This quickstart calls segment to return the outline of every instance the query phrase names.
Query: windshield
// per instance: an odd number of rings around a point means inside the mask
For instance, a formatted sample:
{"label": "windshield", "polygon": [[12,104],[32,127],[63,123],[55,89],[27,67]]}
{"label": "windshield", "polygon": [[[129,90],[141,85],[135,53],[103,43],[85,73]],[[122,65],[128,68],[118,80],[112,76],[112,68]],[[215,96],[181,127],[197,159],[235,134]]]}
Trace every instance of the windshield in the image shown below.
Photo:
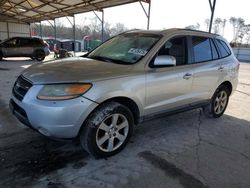
{"label": "windshield", "polygon": [[86,57],[90,57],[89,58],[101,60],[109,62],[125,64],[133,64],[137,62],[146,55],[156,42],[160,39],[160,35],[153,34],[131,33],[125,33],[127,34],[119,35],[111,39],[104,43],[99,47],[97,48]]}

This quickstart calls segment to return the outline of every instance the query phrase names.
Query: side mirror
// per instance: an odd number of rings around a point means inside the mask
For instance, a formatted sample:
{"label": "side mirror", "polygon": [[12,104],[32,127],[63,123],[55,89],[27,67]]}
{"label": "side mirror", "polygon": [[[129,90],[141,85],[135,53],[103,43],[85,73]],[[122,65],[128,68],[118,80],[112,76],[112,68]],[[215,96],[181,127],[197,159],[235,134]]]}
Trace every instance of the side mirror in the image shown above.
{"label": "side mirror", "polygon": [[172,56],[166,55],[161,55],[159,57],[158,55],[155,59],[154,64],[156,66],[176,66],[176,58]]}

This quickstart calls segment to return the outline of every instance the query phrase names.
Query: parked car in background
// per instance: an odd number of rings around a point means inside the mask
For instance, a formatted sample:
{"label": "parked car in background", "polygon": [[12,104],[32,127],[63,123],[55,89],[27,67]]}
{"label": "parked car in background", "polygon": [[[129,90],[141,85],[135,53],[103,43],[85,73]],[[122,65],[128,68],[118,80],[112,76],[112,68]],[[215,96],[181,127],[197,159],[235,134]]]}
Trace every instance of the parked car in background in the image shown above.
{"label": "parked car in background", "polygon": [[217,118],[223,115],[228,103],[230,96],[237,87],[238,79],[239,63],[226,40],[218,35],[203,32],[181,29],[171,29],[162,31],[143,31],[137,30],[124,33],[112,38],[82,57],[72,57],[34,65],[23,71],[14,84],[12,98],[10,102],[10,107],[15,116],[23,123],[46,136],[66,139],[79,138],[83,148],[95,157],[107,157],[115,154],[124,148],[132,134],[135,125],[145,120],[164,114],[179,112],[195,108],[202,107],[206,116]]}
{"label": "parked car in background", "polygon": [[50,54],[49,47],[48,43],[47,43],[41,39],[37,38],[23,37],[15,37],[8,39],[1,42],[0,45],[0,60],[5,57],[30,57],[31,59],[40,61],[44,60],[45,57]]}

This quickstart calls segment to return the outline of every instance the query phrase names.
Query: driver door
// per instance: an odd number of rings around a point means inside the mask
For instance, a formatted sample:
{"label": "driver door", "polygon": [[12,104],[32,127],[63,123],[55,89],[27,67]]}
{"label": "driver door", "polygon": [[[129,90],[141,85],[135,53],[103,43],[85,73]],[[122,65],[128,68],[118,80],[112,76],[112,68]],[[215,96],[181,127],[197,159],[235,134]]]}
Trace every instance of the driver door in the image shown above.
{"label": "driver door", "polygon": [[191,92],[193,77],[193,72],[190,65],[188,64],[187,37],[182,36],[169,39],[164,45],[158,52],[155,56],[167,55],[174,56],[176,60],[176,66],[166,67],[158,67],[153,65],[154,59],[151,63],[151,69],[148,70],[146,74],[146,100],[145,115],[149,114],[162,112],[177,108],[182,106],[189,105],[192,93]]}

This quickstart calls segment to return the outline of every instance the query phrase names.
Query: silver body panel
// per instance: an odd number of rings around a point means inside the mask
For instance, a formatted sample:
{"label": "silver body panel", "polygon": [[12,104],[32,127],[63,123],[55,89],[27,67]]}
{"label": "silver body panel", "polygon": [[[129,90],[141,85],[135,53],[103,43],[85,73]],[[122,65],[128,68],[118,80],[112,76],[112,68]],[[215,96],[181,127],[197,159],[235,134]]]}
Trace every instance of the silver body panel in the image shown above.
{"label": "silver body panel", "polygon": [[[22,73],[23,77],[31,81],[33,85],[26,95],[22,102],[18,101],[13,95],[13,100],[25,110],[32,125],[35,129],[44,128],[49,132],[50,136],[62,138],[71,138],[77,136],[79,130],[90,113],[100,104],[107,100],[117,97],[124,97],[133,100],[138,106],[140,117],[182,107],[183,106],[208,100],[210,100],[217,87],[222,83],[226,81],[230,82],[235,90],[238,82],[238,62],[233,53],[229,56],[225,58],[213,61],[187,65],[161,68],[150,68],[149,64],[155,54],[164,43],[169,39],[175,36],[189,35],[202,36],[210,36],[210,34],[173,29],[162,32],[156,31],[151,33],[159,33],[163,35],[160,41],[151,49],[147,55],[136,64],[128,65],[115,64],[79,57],[69,58],[42,63],[34,65],[27,69]],[[38,94],[44,84],[53,84],[56,83],[90,83],[94,86],[82,96],[75,99],[63,101],[45,101],[36,99]],[[222,65],[224,70],[219,70]],[[216,37],[212,34],[211,37]]]}

